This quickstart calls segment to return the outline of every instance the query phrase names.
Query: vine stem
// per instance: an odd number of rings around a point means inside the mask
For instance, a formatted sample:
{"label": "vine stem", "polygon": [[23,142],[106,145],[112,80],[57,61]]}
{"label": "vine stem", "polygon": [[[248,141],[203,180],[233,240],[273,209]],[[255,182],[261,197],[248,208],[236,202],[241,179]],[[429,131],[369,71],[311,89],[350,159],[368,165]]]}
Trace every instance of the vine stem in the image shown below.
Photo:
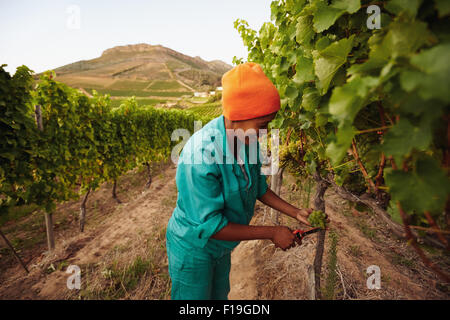
{"label": "vine stem", "polygon": [[[382,152],[379,166],[379,170],[376,177],[375,178],[377,190],[377,196],[380,197],[380,195],[379,188],[382,183],[383,185],[383,176],[384,170],[386,163],[386,157],[384,153],[385,152]],[[386,126],[385,113],[385,111],[380,101],[377,104],[381,122],[382,126]]]}
{"label": "vine stem", "polygon": [[450,234],[450,231],[442,230],[441,229],[429,228],[418,226],[410,225],[410,228],[424,231],[437,233],[438,232],[442,233],[443,234]]}
{"label": "vine stem", "polygon": [[352,142],[352,153],[359,166],[364,177],[368,183],[369,187],[369,192],[370,192],[372,188],[375,193],[377,192],[377,189],[375,185],[371,179],[370,178],[361,160],[360,159],[357,149],[355,139],[353,139]]}
{"label": "vine stem", "polygon": [[380,127],[368,129],[356,131],[356,134],[360,134],[373,132],[386,130],[392,128],[392,126],[385,126],[385,125]]}
{"label": "vine stem", "polygon": [[[403,223],[406,236],[412,246],[426,266],[427,266],[431,269],[446,282],[450,282],[450,276],[444,273],[427,258],[423,251],[419,246],[416,238],[412,232],[409,224],[407,215],[404,211],[399,201],[397,201],[396,204],[400,214]],[[390,157],[393,170],[398,170],[398,166],[396,164],[395,160]]]}
{"label": "vine stem", "polygon": [[431,212],[425,211],[424,213],[427,220],[430,225],[436,230],[435,232],[437,235],[440,241],[446,246],[447,250],[450,250],[450,247],[448,242],[443,235],[442,232],[432,217],[430,213]]}
{"label": "vine stem", "polygon": [[413,247],[424,263],[427,266],[431,269],[447,283],[450,283],[450,276],[446,274],[438,267],[432,262],[426,256],[423,251],[419,246],[416,239],[412,233],[408,222],[408,218],[406,213],[404,212],[402,207],[399,201],[397,201],[397,207],[404,225],[405,232],[410,243]]}

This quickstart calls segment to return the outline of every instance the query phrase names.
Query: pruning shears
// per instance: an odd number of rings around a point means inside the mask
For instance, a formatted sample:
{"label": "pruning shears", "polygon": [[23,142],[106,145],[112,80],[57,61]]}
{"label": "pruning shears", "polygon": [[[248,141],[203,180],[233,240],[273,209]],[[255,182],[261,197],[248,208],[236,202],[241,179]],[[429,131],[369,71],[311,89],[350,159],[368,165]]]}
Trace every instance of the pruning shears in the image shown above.
{"label": "pruning shears", "polygon": [[313,228],[309,230],[302,230],[298,229],[292,232],[300,239],[298,240],[301,240],[306,236],[317,232],[321,230],[321,228],[319,227],[315,228]]}

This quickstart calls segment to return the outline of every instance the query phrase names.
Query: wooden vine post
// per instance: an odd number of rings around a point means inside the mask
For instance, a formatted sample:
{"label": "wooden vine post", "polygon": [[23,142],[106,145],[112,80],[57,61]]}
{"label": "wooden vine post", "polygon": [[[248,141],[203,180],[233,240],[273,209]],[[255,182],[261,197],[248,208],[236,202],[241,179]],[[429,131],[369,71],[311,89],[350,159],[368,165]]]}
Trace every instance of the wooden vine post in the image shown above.
{"label": "wooden vine post", "polygon": [[115,199],[118,204],[121,204],[121,202],[119,198],[118,199],[116,191],[117,187],[117,179],[114,179],[113,184],[112,195],[113,199]]}
{"label": "wooden vine post", "polygon": [[145,163],[147,170],[147,174],[148,178],[147,182],[145,186],[146,188],[150,188],[152,182],[152,178],[151,167],[149,162],[147,162]]}
{"label": "wooden vine post", "polygon": [[[314,283],[314,290],[315,294],[310,294],[310,296],[314,296],[317,300],[321,298],[321,284],[320,279],[321,273],[326,231],[322,229],[317,235],[316,252],[313,265],[313,269],[309,273],[310,275],[314,275],[314,282],[311,278],[309,283]],[[314,210],[325,212],[325,204],[324,195],[330,184],[325,180],[324,180],[320,174],[319,168],[317,168],[315,173],[313,177],[316,182],[316,191],[314,196],[314,200],[313,204]],[[312,291],[312,288],[309,289]]]}
{"label": "wooden vine post", "polygon": [[[45,221],[47,237],[47,242],[49,251],[50,251],[54,250],[55,246],[55,242],[53,224],[53,214],[50,212],[45,211]],[[41,107],[40,105],[35,105],[35,117],[38,130],[42,132],[43,130],[43,125]]]}
{"label": "wooden vine post", "polygon": [[80,208],[80,222],[79,224],[80,228],[80,232],[82,232],[84,231],[86,212],[86,203],[91,190],[91,188],[89,188],[83,198]]}
{"label": "wooden vine post", "polygon": [[[279,196],[281,191],[282,181],[283,177],[284,167],[280,168],[279,168],[276,174],[272,176],[271,181],[271,190],[276,194]],[[279,225],[279,220],[280,212],[272,208],[271,209],[271,215],[273,222],[277,225]]]}

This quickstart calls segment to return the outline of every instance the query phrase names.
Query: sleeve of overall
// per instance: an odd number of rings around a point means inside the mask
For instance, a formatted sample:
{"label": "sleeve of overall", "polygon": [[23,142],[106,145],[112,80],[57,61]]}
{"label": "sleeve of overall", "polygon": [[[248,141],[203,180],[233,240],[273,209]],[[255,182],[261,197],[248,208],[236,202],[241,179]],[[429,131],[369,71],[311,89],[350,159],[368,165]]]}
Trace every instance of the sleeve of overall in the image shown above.
{"label": "sleeve of overall", "polygon": [[261,163],[259,166],[259,172],[257,188],[257,197],[258,199],[262,197],[267,191],[268,187],[266,179],[266,175],[264,175],[261,171]]}
{"label": "sleeve of overall", "polygon": [[177,178],[177,183],[179,187],[185,214],[190,226],[189,234],[189,240],[195,245],[202,248],[206,245],[210,237],[228,224],[228,219],[223,215],[224,203],[224,199],[220,182],[220,173],[216,163],[210,164],[203,163],[197,164],[192,162],[186,163],[179,163],[180,173]]}
{"label": "sleeve of overall", "polygon": [[267,191],[268,187],[266,177],[267,176],[263,174],[261,170],[262,164],[261,159],[260,146],[258,141],[258,166],[259,177],[258,175],[257,192],[257,199],[261,198]]}

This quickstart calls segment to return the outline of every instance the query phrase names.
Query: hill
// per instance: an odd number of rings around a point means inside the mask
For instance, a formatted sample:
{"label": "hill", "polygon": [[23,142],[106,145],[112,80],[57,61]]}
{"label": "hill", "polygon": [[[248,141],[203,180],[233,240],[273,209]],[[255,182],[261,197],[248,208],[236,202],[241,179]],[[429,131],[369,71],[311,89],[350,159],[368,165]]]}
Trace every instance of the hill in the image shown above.
{"label": "hill", "polygon": [[108,93],[113,97],[119,98],[133,96],[140,98],[168,100],[192,95],[194,91],[205,91],[221,85],[221,76],[232,67],[220,60],[206,61],[198,57],[191,57],[160,45],[138,44],[133,45],[119,46],[105,50],[100,57],[94,59],[80,61],[60,67],[55,70],[58,80],[72,87],[80,88],[90,94],[94,89],[101,93]]}

